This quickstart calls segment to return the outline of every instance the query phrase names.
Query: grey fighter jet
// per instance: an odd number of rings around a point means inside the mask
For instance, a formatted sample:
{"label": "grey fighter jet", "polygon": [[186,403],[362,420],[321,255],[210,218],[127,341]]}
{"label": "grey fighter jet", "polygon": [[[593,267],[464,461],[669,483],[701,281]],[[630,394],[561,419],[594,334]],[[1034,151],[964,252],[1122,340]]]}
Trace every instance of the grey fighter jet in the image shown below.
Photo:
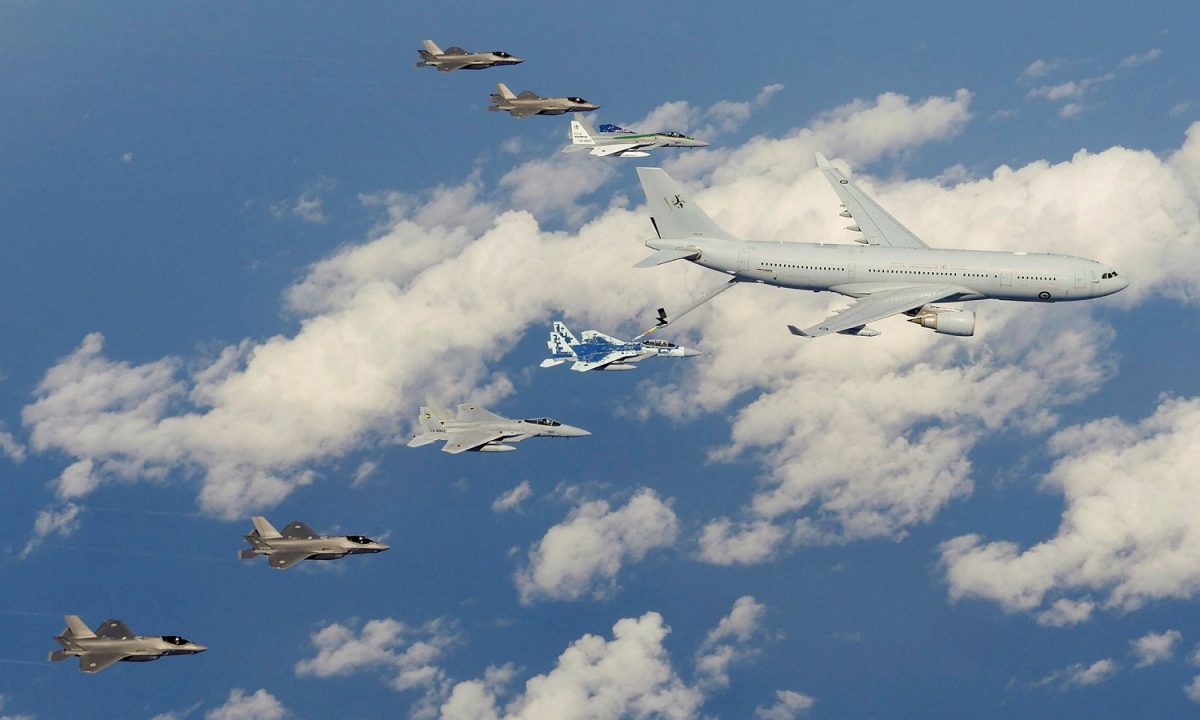
{"label": "grey fighter jet", "polygon": [[593,156],[639,157],[648,157],[651,150],[666,147],[707,147],[709,143],[675,132],[637,133],[612,124],[599,125],[599,133],[586,123],[572,120],[568,136],[573,143],[562,148],[562,152],[574,152],[587,149]]}
{"label": "grey fighter jet", "polygon": [[550,418],[523,419],[512,419],[499,416],[474,404],[459,404],[456,416],[451,417],[449,412],[428,400],[429,406],[421,406],[419,421],[423,431],[410,440],[408,447],[420,447],[440,440],[444,442],[442,452],[457,454],[468,451],[487,452],[505,452],[517,449],[506,442],[519,442],[532,437],[578,437],[590,435],[588,431],[559,422]]}
{"label": "grey fighter jet", "polygon": [[422,60],[415,64],[419,67],[433,67],[442,72],[449,72],[460,69],[473,70],[487,69],[494,66],[513,65],[521,63],[523,59],[502,51],[493,51],[469,52],[459,47],[451,47],[444,51],[427,38],[424,42],[425,50],[417,50]]}
{"label": "grey fighter jet", "polygon": [[130,662],[146,662],[155,660],[165,655],[188,655],[204,652],[207,648],[178,636],[139,636],[134,634],[123,621],[115,619],[106,620],[93,633],[78,615],[66,615],[67,628],[55,638],[64,648],[49,653],[49,661],[56,662],[79,656],[79,668],[81,672],[96,673],[119,661]]}
{"label": "grey fighter jet", "polygon": [[492,94],[490,98],[494,105],[488,107],[488,111],[506,111],[513,117],[521,118],[533,115],[559,115],[568,112],[579,112],[595,110],[601,107],[580,97],[544,97],[527,90],[516,96],[504,83],[497,83],[498,93]]}
{"label": "grey fighter jet", "polygon": [[243,536],[252,548],[240,550],[239,557],[244,560],[250,560],[260,555],[266,555],[271,568],[286,569],[304,560],[329,560],[341,558],[348,554],[378,553],[388,550],[389,546],[361,535],[335,536],[319,535],[304,523],[295,521],[288,524],[280,534],[264,517],[256,516],[251,518],[256,529]]}

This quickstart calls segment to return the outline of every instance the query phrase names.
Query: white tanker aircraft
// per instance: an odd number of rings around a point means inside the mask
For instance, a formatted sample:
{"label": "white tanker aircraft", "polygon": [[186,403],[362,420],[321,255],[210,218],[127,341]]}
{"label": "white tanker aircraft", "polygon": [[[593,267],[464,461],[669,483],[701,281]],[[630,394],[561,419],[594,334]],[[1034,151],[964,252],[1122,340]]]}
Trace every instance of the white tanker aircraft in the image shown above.
{"label": "white tanker aircraft", "polygon": [[718,226],[662,168],[637,168],[658,237],[645,243],[656,251],[635,266],[650,267],[681,259],[730,275],[730,280],[669,317],[660,308],[657,328],[666,325],[736,284],[747,282],[814,291],[833,291],[855,299],[849,307],[816,324],[802,329],[789,324],[792,334],[809,338],[835,333],[866,337],[880,334],[866,325],[903,312],[909,321],[942,334],[968,337],[975,332],[976,312],[932,304],[987,299],[1039,302],[1086,300],[1110,295],[1127,287],[1129,282],[1108,265],[1086,258],[1063,255],[931,248],[896,220],[818,153],[816,163],[843,202],[842,216],[853,219],[847,229],[862,233],[856,244],[744,241],[735,238]]}

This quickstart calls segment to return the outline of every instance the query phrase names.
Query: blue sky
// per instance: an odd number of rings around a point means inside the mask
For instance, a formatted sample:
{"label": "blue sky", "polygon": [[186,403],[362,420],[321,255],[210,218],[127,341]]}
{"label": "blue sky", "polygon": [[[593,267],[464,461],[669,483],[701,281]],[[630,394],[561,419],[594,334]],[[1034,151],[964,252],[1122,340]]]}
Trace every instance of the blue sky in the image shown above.
{"label": "blue sky", "polygon": [[[621,718],[1184,717],[1200,703],[1200,525],[1195,475],[1200,388],[1194,368],[1200,214],[1200,102],[1194,82],[1196,9],[1180,4],[933,5],[760,3],[736,10],[683,4],[287,4],[38,3],[0,0],[0,222],[4,235],[0,366],[0,719],[31,718]],[[696,190],[698,200],[735,235],[765,239],[848,242],[811,152],[839,159],[903,222],[933,246],[1065,252],[1108,262],[1134,281],[1129,290],[1098,302],[1028,307],[979,303],[980,332],[971,339],[943,338],[891,319],[880,337],[796,341],[784,327],[836,307],[833,297],[740,287],[679,324],[672,337],[706,351],[694,360],[648,362],[638,372],[582,375],[538,368],[551,319],[632,336],[661,304],[679,303],[718,281],[697,268],[631,269],[650,230],[631,161],[562,154],[564,118],[513,119],[483,110],[495,83],[600,102],[594,121],[701,135],[712,147],[651,157]],[[525,442],[516,454],[451,456],[403,447],[425,394],[521,416],[551,415],[594,431],[585,440]],[[200,656],[115,667],[95,677],[43,662],[66,613],[123,619],[138,632],[183,635],[212,648]],[[253,514],[387,539],[391,552],[278,572],[234,557]],[[421,39],[524,56],[519,67],[447,74],[413,68]]]}

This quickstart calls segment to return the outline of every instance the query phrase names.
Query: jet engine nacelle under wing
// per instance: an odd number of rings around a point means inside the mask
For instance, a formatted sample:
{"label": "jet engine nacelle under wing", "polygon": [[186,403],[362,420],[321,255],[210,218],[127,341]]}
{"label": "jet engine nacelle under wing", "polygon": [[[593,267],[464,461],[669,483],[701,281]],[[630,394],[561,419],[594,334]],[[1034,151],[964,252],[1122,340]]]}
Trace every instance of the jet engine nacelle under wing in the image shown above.
{"label": "jet engine nacelle under wing", "polygon": [[976,315],[975,311],[940,308],[927,308],[909,321],[927,328],[932,329],[937,333],[964,337],[974,335],[976,320]]}

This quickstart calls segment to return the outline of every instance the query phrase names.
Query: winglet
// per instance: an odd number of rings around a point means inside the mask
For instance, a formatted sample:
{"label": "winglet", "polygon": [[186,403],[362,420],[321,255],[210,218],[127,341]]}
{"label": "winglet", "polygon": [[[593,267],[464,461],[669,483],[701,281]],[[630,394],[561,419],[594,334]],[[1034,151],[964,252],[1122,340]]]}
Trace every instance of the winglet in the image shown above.
{"label": "winglet", "polygon": [[[790,324],[787,326],[791,334],[798,336],[811,338],[813,336],[809,334],[795,326]],[[818,157],[821,157],[819,153],[818,152]]]}
{"label": "winglet", "polygon": [[823,168],[831,167],[831,164],[825,156],[820,152],[815,152],[815,157],[817,166]]}

